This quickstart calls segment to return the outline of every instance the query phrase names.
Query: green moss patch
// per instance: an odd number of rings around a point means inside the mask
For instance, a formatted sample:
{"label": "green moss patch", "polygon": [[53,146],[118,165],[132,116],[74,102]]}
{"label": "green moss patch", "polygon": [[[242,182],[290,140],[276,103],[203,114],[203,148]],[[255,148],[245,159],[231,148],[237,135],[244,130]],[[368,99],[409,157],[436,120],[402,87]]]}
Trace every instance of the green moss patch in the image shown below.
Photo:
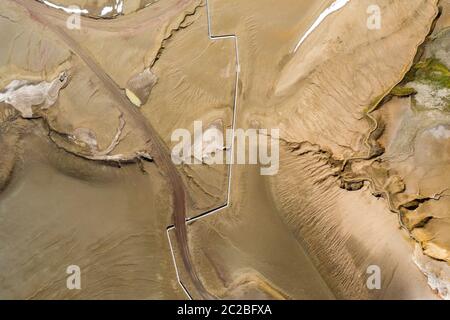
{"label": "green moss patch", "polygon": [[450,71],[447,66],[435,58],[431,58],[421,61],[415,64],[408,73],[405,78],[406,82],[417,81],[429,84],[441,88],[446,88],[450,89]]}
{"label": "green moss patch", "polygon": [[399,86],[395,86],[390,93],[391,95],[399,97],[407,97],[418,93],[417,92],[414,88]]}

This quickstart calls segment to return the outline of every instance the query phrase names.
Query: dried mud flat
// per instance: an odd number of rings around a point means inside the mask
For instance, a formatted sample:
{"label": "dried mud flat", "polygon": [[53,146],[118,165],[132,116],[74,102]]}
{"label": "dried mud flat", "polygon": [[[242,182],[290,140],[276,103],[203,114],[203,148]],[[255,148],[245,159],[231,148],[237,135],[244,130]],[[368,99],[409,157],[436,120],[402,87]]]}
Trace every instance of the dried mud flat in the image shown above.
{"label": "dried mud flat", "polygon": [[[44,1],[7,0],[0,3],[0,191],[0,298],[27,299],[178,299],[191,298],[310,299],[449,299],[450,282],[450,112],[450,3],[446,0],[352,0],[325,18],[295,51],[299,40],[334,1],[281,0],[274,9],[272,0],[209,0],[109,1],[72,0]],[[278,174],[264,178],[256,165],[175,165],[170,161],[171,133],[178,128],[193,130],[193,123],[200,120],[208,128],[280,128],[280,168]],[[382,28],[371,31],[367,26],[367,7],[376,4],[381,10]],[[371,291],[366,284],[368,267],[375,265],[382,270],[381,289]],[[67,290],[67,266],[80,266],[82,289]],[[66,28],[71,4],[81,8],[80,29]],[[220,207],[215,213],[185,224],[186,220]]]}

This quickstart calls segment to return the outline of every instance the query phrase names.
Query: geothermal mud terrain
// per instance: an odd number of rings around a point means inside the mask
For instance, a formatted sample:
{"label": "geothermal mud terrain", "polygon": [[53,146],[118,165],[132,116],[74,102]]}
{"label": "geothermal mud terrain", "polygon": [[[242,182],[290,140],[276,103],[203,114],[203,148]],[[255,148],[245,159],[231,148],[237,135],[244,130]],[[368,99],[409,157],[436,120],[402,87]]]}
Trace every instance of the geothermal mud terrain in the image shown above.
{"label": "geothermal mud terrain", "polygon": [[[5,0],[1,0],[0,13],[0,299],[450,299],[450,0]],[[250,162],[251,143],[240,150],[249,153],[245,163],[212,163],[212,159],[233,157],[240,148],[238,136],[243,132],[256,132],[268,139],[277,170],[269,175],[260,174],[268,163]],[[173,137],[180,129],[192,136],[193,154],[174,155],[179,141]],[[219,143],[206,138],[211,131],[230,138]],[[195,129],[201,122],[203,136]]]}

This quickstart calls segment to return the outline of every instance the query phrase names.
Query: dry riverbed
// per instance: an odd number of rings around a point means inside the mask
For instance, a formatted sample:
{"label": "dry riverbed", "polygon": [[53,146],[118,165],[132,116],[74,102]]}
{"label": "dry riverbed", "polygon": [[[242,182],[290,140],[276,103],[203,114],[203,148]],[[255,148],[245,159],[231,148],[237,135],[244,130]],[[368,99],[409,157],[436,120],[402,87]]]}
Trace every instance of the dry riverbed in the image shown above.
{"label": "dry riverbed", "polygon": [[[449,290],[450,126],[449,50],[450,4],[444,0],[351,0],[314,25],[335,1],[281,0],[274,6],[274,0],[101,0],[63,0],[45,1],[7,0],[0,3],[0,155],[0,298],[58,299],[186,299],[180,280],[192,298],[305,299],[447,299]],[[256,165],[174,165],[170,160],[173,130],[183,128],[193,133],[195,121],[202,121],[204,129],[280,128],[280,172],[264,178]],[[67,268],[73,264],[81,267],[81,290],[66,289]],[[375,4],[381,8],[382,28],[374,30],[367,29],[368,7]],[[367,285],[367,271],[372,265],[382,270],[381,289],[372,291]],[[80,29],[66,28],[71,4],[81,9]],[[225,205],[215,213],[185,225],[185,220]],[[226,39],[210,39],[210,35],[234,35]]]}

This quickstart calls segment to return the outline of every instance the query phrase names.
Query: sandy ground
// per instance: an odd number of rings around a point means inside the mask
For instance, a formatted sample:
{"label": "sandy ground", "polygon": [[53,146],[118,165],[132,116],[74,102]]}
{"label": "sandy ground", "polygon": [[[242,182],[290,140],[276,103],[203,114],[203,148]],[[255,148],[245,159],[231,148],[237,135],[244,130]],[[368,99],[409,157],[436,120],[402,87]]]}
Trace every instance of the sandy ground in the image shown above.
{"label": "sandy ground", "polygon": [[[236,120],[238,128],[277,128],[281,129],[280,172],[272,177],[260,177],[258,166],[233,166],[229,207],[184,227],[184,219],[226,203],[229,174],[227,165],[172,165],[166,153],[173,145],[170,137],[175,128],[193,129],[193,121],[202,120],[205,127],[219,123],[223,130],[232,126],[236,69],[234,41],[209,39],[205,2],[200,0],[160,0],[143,9],[147,1],[125,1],[125,14],[108,20],[81,16],[81,30],[66,29],[67,14],[33,1],[7,1],[0,3],[0,88],[6,88],[14,79],[37,83],[55,80],[63,71],[68,77],[67,84],[58,90],[56,102],[46,109],[33,105],[33,116],[41,119],[24,120],[7,102],[0,102],[0,146],[9,152],[0,155],[0,298],[102,298],[175,299],[187,298],[178,284],[165,229],[175,223],[175,229],[169,232],[182,282],[193,298],[322,299],[437,299],[412,257],[417,239],[427,259],[448,257],[447,198],[425,202],[403,214],[409,224],[401,230],[398,215],[407,201],[418,200],[418,195],[432,195],[448,186],[448,138],[435,138],[447,132],[443,122],[429,124],[420,117],[412,119],[411,97],[383,100],[422,56],[433,54],[424,42],[438,13],[437,0],[355,0],[331,15],[293,52],[300,38],[332,1],[282,0],[274,7],[273,0],[209,0],[213,34],[238,36],[240,63]],[[417,152],[407,160],[394,159],[414,122],[424,126],[414,143]],[[67,291],[65,268],[74,263],[82,268],[82,290]],[[381,290],[369,290],[366,284],[368,266],[378,265],[383,273]],[[374,3],[382,9],[382,29],[367,29],[367,7]],[[96,13],[110,2],[60,1],[62,6],[73,2]],[[448,25],[448,6],[445,2],[433,36]],[[99,161],[105,156],[133,163],[120,165]],[[433,218],[421,224],[432,212]]]}
{"label": "sandy ground", "polygon": [[[299,243],[299,253],[306,253],[316,270],[304,271],[322,275],[322,279],[288,275],[275,277],[279,272],[267,272],[268,265],[275,270],[287,257],[274,257],[273,252],[243,272],[251,279],[256,275],[261,277],[261,283],[271,283],[274,287],[284,289],[285,296],[295,298],[334,296],[338,298],[413,299],[421,298],[432,299],[436,297],[412,260],[413,243],[399,228],[397,216],[391,212],[386,202],[373,197],[369,188],[353,193],[340,189],[338,179],[334,178],[335,169],[328,155],[336,160],[349,158],[357,152],[365,154],[363,140],[372,123],[363,119],[363,113],[378,96],[382,95],[402,79],[414,59],[417,48],[423,41],[437,12],[434,1],[418,1],[408,5],[410,10],[403,9],[404,2],[379,2],[381,7],[393,6],[384,21],[388,27],[372,33],[368,32],[362,17],[368,3],[360,2],[351,4],[329,19],[309,38],[294,56],[291,52],[298,38],[299,29],[297,12],[316,12],[330,3],[307,7],[302,7],[284,11],[281,21],[266,21],[271,6],[260,0],[256,11],[250,3],[218,2],[213,2],[214,32],[221,34],[230,33],[232,24],[241,42],[240,51],[242,62],[239,125],[245,128],[255,121],[282,129],[282,138],[289,142],[282,147],[281,173],[266,181],[276,208],[269,214],[287,224],[291,236]],[[227,267],[232,259],[224,253],[222,242],[231,241],[235,251],[246,252],[244,243],[252,243],[252,233],[235,235],[231,230],[246,226],[245,217],[254,216],[255,225],[263,214],[256,204],[239,216],[242,201],[252,201],[245,196],[253,178],[249,175],[239,175],[232,194],[232,207],[223,213],[206,218],[204,222],[191,225],[193,249],[198,253],[198,261],[206,265],[199,273],[205,277],[205,282],[214,284],[216,292],[226,293],[217,283],[222,283],[225,288],[233,288],[233,266]],[[381,290],[370,291],[366,288],[367,268],[371,265],[379,265],[384,275]],[[321,282],[326,284],[324,291],[301,292],[280,283],[287,283],[288,279],[301,282],[310,279],[309,285],[318,288]],[[212,252],[210,242],[198,240],[212,238],[214,234],[220,234],[217,246],[224,257],[220,260]],[[328,32],[352,29],[352,33]],[[219,268],[212,272],[211,261]],[[259,199],[265,198],[265,193],[260,191]],[[302,25],[305,31],[309,22]],[[420,12],[418,21],[415,12]],[[386,52],[397,52],[387,56]]]}
{"label": "sandy ground", "polygon": [[[165,236],[165,228],[171,221],[165,196],[168,187],[153,165],[146,166],[147,173],[143,173],[135,164],[121,169],[86,161],[64,153],[42,137],[42,128],[34,128],[23,144],[23,155],[17,164],[18,168],[8,187],[1,195],[0,206],[2,231],[0,232],[2,257],[0,265],[1,272],[0,297],[4,299],[155,299],[175,299],[184,297],[175,280],[169,248]],[[66,267],[77,264],[81,269],[81,290],[68,290],[66,286]]]}

